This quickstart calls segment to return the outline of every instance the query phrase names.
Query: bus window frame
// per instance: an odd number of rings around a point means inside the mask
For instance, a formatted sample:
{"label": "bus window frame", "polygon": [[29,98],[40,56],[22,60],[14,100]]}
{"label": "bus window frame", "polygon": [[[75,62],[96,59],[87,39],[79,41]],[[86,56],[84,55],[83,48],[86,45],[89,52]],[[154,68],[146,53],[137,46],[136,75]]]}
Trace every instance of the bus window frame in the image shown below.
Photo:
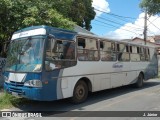
{"label": "bus window frame", "polygon": [[[100,40],[99,41],[99,49],[100,61],[105,62],[113,62],[117,61],[117,50],[116,52],[117,49],[116,42],[110,40],[106,40],[102,39]],[[107,42],[111,42],[111,44],[114,43],[115,51],[106,51],[100,50],[101,46],[100,48],[101,41],[102,43],[103,41]],[[111,52],[115,53],[116,57],[116,59],[114,60],[102,60],[101,51],[104,52]]]}
{"label": "bus window frame", "polygon": [[[150,61],[150,51],[149,47],[145,47],[145,61]],[[148,55],[148,60],[146,59],[146,55]]]}
{"label": "bus window frame", "polygon": [[[77,61],[81,61],[81,62],[85,61],[83,62],[87,61],[92,62],[96,62],[100,60],[100,49],[99,51],[100,47],[99,39],[94,37],[82,36],[77,36],[76,39],[76,49],[77,59],[76,57]],[[96,46],[97,44],[96,48],[97,46],[97,50],[91,50],[92,51],[97,51],[98,55],[98,59],[96,60],[80,60],[78,56],[78,50],[89,50],[91,49],[79,49],[78,46],[78,40],[79,38],[84,39],[91,39],[96,41]]]}
{"label": "bus window frame", "polygon": [[[62,69],[72,67],[77,65],[77,61],[76,56],[77,56],[76,51],[76,42],[73,40],[57,39],[55,37],[51,36],[50,36],[46,39],[44,51],[44,58],[43,62],[44,60],[43,64],[43,68],[46,72],[50,72],[58,69]],[[56,60],[52,59],[50,60],[46,60],[46,54],[47,42],[49,39],[53,41],[69,41],[73,42],[75,46],[74,45],[75,49],[75,59],[73,60]],[[72,62],[72,61],[76,63],[72,66],[64,67],[56,68],[49,70],[46,69],[45,64],[46,61],[51,61],[49,62],[58,61],[68,61]]]}
{"label": "bus window frame", "polygon": [[[130,52],[130,60],[131,62],[145,62],[141,60],[142,50],[140,50],[142,48],[142,46],[136,45],[135,44],[130,44],[131,49],[132,48],[132,53]],[[138,54],[140,56],[140,60],[139,61],[137,60],[137,61],[135,61],[131,59],[131,56],[132,54]],[[134,52],[133,48],[135,47],[135,49],[137,51],[136,53]],[[138,53],[138,49],[139,49],[139,53]],[[139,48],[137,49],[137,48]],[[140,51],[141,51],[141,52]]]}
{"label": "bus window frame", "polygon": [[[120,42],[116,42],[116,49],[117,57],[117,61],[122,62],[130,62],[131,61],[130,52],[130,45],[128,43]],[[129,55],[129,60],[119,60],[119,53],[123,53],[121,54],[126,53],[130,54]],[[126,45],[125,46],[125,48],[126,52],[121,52],[120,49],[120,44]],[[118,52],[117,45],[119,45],[119,50]],[[126,47],[128,46],[128,53]]]}

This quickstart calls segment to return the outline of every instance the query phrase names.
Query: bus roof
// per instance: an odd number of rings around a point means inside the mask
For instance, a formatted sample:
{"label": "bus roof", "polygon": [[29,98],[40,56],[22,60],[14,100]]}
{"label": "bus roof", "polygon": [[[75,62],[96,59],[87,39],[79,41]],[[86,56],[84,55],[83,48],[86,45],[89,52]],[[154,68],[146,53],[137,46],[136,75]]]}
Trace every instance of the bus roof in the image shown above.
{"label": "bus roof", "polygon": [[21,29],[13,33],[18,33],[30,30],[42,28],[46,29],[50,29],[58,31],[67,32],[77,33],[73,31],[60,28],[53,27],[44,25],[39,25],[41,26],[32,26]]}
{"label": "bus roof", "polygon": [[146,47],[150,47],[154,48],[153,46],[145,45],[138,44],[129,42],[122,41],[120,40],[112,39],[104,37],[101,37],[97,35],[84,33],[80,32],[76,32],[69,30],[59,28],[43,25],[39,26],[33,26],[22,29],[15,32],[14,31],[14,35],[22,33],[26,31],[31,31],[37,29],[41,29],[41,28],[46,30],[46,34],[48,34],[49,36],[49,34],[54,36],[55,38],[60,39],[74,40],[74,39],[76,35],[78,36],[82,36],[91,37],[104,40],[108,40],[110,41],[122,43],[131,45],[140,46]]}
{"label": "bus roof", "polygon": [[[49,35],[53,35],[55,38],[60,39],[64,39],[73,40],[75,36],[75,35],[78,33],[70,30],[67,30],[59,28],[47,26],[46,25],[42,25],[40,26],[33,26],[22,29],[15,32],[14,32],[13,36],[15,36],[11,39],[19,38],[17,37],[21,38],[19,37],[25,37],[27,36],[26,34],[27,30],[29,32],[30,30],[32,36],[35,29],[36,30],[40,30],[41,28],[41,31],[37,31],[37,32],[41,32],[36,34],[36,33],[33,35],[45,35],[43,34]],[[46,31],[44,31],[42,33],[42,29]],[[27,32],[28,36],[30,35],[28,33]]]}

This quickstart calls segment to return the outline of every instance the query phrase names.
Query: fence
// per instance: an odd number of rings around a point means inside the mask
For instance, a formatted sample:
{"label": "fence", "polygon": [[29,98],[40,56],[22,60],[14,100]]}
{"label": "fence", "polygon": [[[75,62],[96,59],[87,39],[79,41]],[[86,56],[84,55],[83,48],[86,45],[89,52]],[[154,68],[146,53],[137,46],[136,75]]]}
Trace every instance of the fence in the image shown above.
{"label": "fence", "polygon": [[0,58],[0,88],[3,84],[4,80],[2,73],[4,71],[4,67],[6,63],[6,59],[4,58]]}

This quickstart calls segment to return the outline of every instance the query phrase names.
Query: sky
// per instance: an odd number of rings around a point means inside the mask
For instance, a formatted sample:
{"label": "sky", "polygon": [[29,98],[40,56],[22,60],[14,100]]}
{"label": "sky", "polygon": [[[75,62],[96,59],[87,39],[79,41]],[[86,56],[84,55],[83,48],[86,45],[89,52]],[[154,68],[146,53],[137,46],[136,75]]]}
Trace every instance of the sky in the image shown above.
{"label": "sky", "polygon": [[[131,39],[137,37],[143,38],[144,24],[144,12],[139,6],[139,2],[140,4],[141,0],[93,0],[92,5],[95,9],[96,15],[95,19],[91,22],[92,27],[91,32],[92,32],[97,35],[109,38],[116,39]],[[152,16],[147,15],[148,19],[147,24],[147,36],[149,36],[160,35],[160,16],[156,15]]]}

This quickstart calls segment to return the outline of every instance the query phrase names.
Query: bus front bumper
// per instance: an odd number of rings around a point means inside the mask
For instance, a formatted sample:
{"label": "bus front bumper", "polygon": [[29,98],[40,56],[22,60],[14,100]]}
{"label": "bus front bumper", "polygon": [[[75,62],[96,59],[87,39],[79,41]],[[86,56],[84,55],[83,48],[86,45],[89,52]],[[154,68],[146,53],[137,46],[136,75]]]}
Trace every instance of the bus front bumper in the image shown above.
{"label": "bus front bumper", "polygon": [[44,94],[44,93],[42,88],[27,87],[25,86],[11,85],[13,84],[7,83],[5,81],[4,86],[4,90],[9,93],[15,96],[17,96],[27,98],[32,100],[45,101],[52,101],[50,100],[44,97],[46,96],[42,94]]}

